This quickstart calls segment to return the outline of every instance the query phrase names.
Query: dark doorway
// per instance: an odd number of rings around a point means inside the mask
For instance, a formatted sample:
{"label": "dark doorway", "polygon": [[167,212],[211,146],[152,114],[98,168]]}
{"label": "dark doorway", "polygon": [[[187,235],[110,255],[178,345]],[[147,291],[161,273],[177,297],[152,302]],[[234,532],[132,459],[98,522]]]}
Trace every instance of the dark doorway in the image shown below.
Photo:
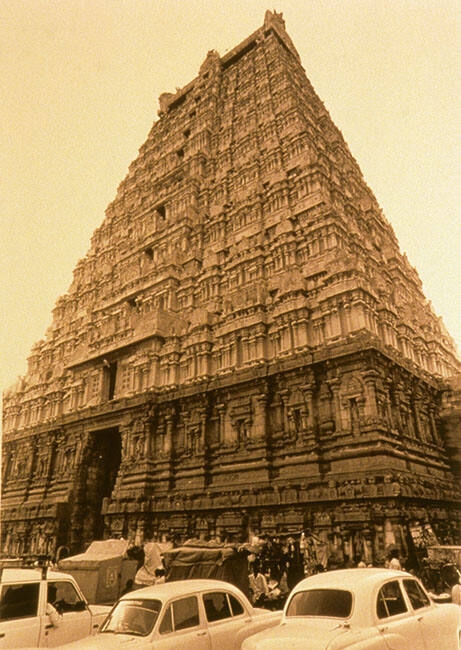
{"label": "dark doorway", "polygon": [[92,541],[103,538],[104,528],[104,519],[101,510],[104,498],[111,496],[121,461],[121,437],[118,428],[113,428],[96,431],[90,434],[87,447],[83,457],[80,469],[76,495],[72,531],[74,544],[78,544],[82,551]]}
{"label": "dark doorway", "polygon": [[109,365],[105,367],[105,382],[107,393],[107,399],[110,400],[114,399],[116,385],[117,369],[117,362],[115,361],[109,364]]}

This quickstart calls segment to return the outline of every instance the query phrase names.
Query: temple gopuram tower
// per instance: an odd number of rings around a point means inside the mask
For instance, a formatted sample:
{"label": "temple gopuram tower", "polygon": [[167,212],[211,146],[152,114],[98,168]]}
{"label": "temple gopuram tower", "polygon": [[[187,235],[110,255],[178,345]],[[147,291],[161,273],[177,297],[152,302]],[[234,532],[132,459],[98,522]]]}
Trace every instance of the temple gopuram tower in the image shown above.
{"label": "temple gopuram tower", "polygon": [[310,84],[280,14],[267,11],[263,26],[223,57],[210,50],[195,79],[174,94],[161,94],[159,115],[93,237],[87,255],[77,263],[69,291],[58,299],[46,337],[31,349],[27,374],[4,395],[2,552],[11,554],[54,553],[61,545],[76,553],[94,539],[123,536],[138,543],[170,533],[180,537],[225,534],[314,532],[332,554],[375,559],[391,544],[406,547],[410,527],[430,525],[440,542],[460,542],[460,494],[444,433],[441,411],[448,378],[461,370],[453,342],[423,294],[420,278],[407,259],[339,131]]}

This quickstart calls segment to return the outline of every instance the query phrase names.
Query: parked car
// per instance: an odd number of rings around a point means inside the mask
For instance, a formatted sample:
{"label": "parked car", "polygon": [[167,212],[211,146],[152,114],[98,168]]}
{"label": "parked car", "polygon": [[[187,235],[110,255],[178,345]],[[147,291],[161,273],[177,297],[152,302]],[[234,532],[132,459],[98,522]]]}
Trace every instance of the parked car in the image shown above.
{"label": "parked car", "polygon": [[111,608],[107,606],[88,604],[73,577],[64,573],[38,568],[5,568],[1,571],[0,590],[0,649],[11,648],[23,648],[27,646],[44,647],[55,647],[65,643],[80,639],[96,632]]}
{"label": "parked car", "polygon": [[240,649],[242,641],[250,635],[278,624],[283,613],[254,608],[244,594],[232,584],[222,581],[203,579],[170,582],[138,589],[122,596],[115,605],[97,634],[87,639],[63,646],[67,650],[73,648],[81,650],[113,650],[129,645],[130,650],[227,650]]}
{"label": "parked car", "polygon": [[409,573],[384,569],[360,569],[356,568],[326,572],[302,580],[291,592],[284,609],[281,624],[267,631],[259,633],[244,641],[241,650],[303,650],[406,650],[410,649],[427,650],[459,650],[461,646],[461,608],[452,604],[437,604],[432,602],[420,581]]}

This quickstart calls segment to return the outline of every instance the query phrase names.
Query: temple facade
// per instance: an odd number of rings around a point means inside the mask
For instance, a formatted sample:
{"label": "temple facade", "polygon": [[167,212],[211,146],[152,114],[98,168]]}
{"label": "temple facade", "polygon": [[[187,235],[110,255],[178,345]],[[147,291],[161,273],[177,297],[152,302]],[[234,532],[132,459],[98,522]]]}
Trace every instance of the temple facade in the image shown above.
{"label": "temple facade", "polygon": [[3,554],[54,553],[61,545],[76,553],[94,539],[123,536],[136,543],[174,533],[177,537],[312,532],[335,556],[377,558],[391,545],[406,547],[411,529],[430,527],[440,542],[460,542],[459,438],[461,425],[446,404],[450,378],[461,370],[452,339],[424,296],[420,278],[407,259],[342,136],[310,84],[280,14],[267,12],[263,26],[223,57],[210,50],[195,79],[174,94],[161,94],[159,115],[95,233],[88,254],[77,263],[69,291],[58,299],[46,337],[32,348],[26,375],[3,396],[2,549]]}

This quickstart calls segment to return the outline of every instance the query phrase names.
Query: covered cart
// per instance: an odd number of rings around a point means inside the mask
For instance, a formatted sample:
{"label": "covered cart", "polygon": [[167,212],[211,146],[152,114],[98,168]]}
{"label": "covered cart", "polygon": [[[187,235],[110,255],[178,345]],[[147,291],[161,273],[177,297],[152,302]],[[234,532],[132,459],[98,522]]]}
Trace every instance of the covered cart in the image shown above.
{"label": "covered cart", "polygon": [[60,560],[58,564],[59,569],[70,574],[74,577],[88,601],[93,604],[112,603],[116,601],[126,586],[128,581],[133,581],[137,567],[137,561],[127,557],[129,542],[125,540],[113,540],[93,541],[84,553],[73,556]]}
{"label": "covered cart", "polygon": [[440,562],[447,563],[456,565],[458,569],[461,569],[461,546],[455,545],[435,545],[431,546],[428,546],[427,551],[429,560],[435,560]]}
{"label": "covered cart", "polygon": [[195,578],[209,578],[227,581],[235,585],[249,597],[250,593],[248,574],[248,555],[255,551],[248,545],[233,544],[223,545],[216,542],[204,542],[193,538],[181,546],[164,552],[163,557],[166,573],[166,582],[171,581]]}

